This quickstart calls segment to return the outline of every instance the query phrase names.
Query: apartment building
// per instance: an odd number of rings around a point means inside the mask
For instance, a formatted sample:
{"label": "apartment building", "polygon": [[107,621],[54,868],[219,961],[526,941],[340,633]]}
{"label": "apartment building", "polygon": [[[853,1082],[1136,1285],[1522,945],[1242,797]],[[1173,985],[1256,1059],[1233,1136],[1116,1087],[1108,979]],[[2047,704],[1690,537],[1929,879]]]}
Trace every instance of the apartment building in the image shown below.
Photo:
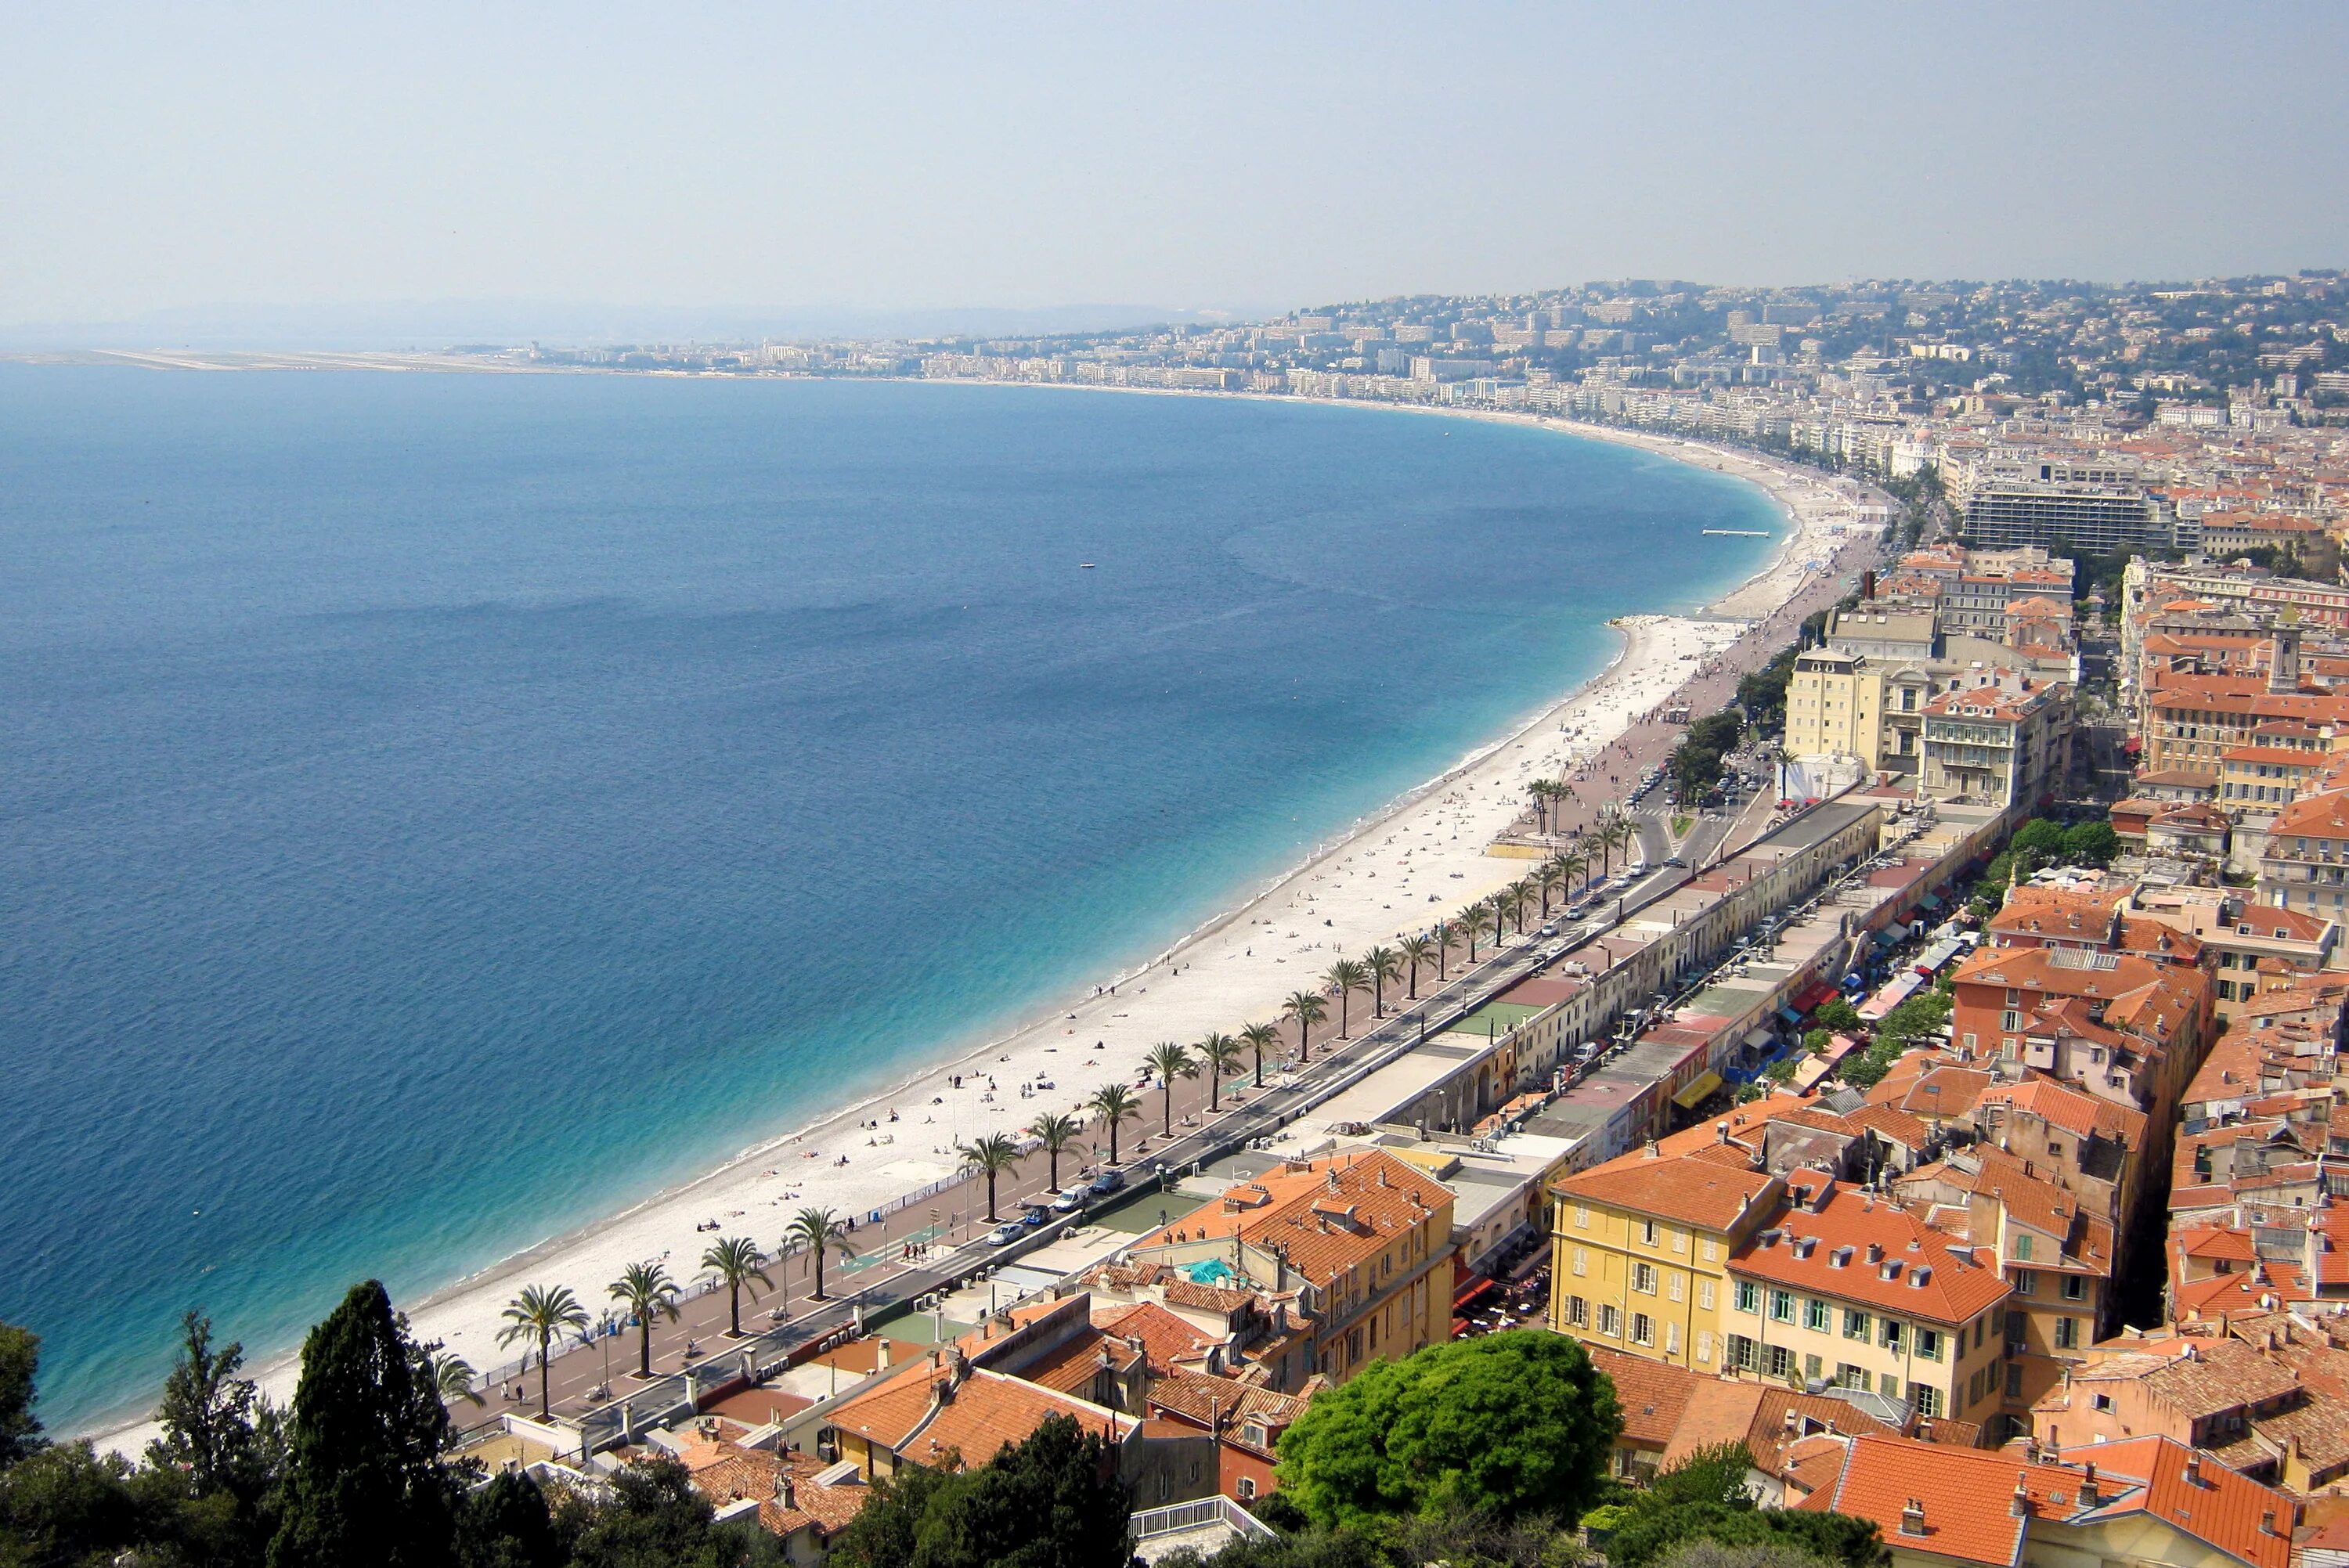
{"label": "apartment building", "polygon": [[1723,1156],[1699,1150],[1668,1157],[1651,1145],[1555,1183],[1551,1326],[1562,1333],[1639,1357],[1710,1373],[1725,1369],[1718,1326],[1730,1254],[1764,1224],[1783,1189],[1779,1178],[1757,1168],[1744,1148],[1728,1144]]}
{"label": "apartment building", "polygon": [[1993,681],[1954,688],[1927,700],[1922,710],[1920,789],[1935,799],[1969,800],[2005,807],[2039,803],[2061,793],[2070,770],[2075,716],[2069,686],[2002,676]]}
{"label": "apartment building", "polygon": [[2101,1099],[2141,1109],[2164,1129],[2212,1035],[2216,1016],[2209,976],[2193,964],[2162,962],[2133,953],[2040,947],[1984,949],[1964,962],[1953,975],[1952,1045],[1963,1057],[2030,1067]]}
{"label": "apartment building", "polygon": [[2271,822],[2260,851],[2257,890],[2261,903],[2335,922],[2349,918],[2349,790],[2333,789],[2298,799],[2281,810]]}
{"label": "apartment building", "polygon": [[1979,1263],[1972,1246],[1956,1245],[1908,1209],[1818,1171],[1800,1171],[1788,1176],[1785,1211],[1731,1254],[1732,1293],[1721,1319],[1731,1367],[1801,1386],[1824,1381],[1902,1401],[1920,1415],[1973,1420],[1995,1409],[2003,1389],[2002,1315],[2011,1292],[1997,1268]]}

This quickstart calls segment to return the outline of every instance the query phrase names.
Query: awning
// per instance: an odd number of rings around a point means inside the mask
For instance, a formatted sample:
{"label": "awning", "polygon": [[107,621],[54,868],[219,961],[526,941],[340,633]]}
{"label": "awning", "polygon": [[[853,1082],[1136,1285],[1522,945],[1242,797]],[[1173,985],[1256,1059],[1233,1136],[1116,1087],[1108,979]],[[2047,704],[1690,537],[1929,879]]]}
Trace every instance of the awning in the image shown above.
{"label": "awning", "polygon": [[1756,1028],[1749,1033],[1743,1041],[1744,1047],[1750,1050],[1761,1050],[1775,1047],[1775,1037],[1768,1028]]}
{"label": "awning", "polygon": [[1791,1005],[1799,1012],[1807,1012],[1837,995],[1837,988],[1833,983],[1816,982],[1795,995]]}
{"label": "awning", "polygon": [[1721,1087],[1723,1080],[1719,1072],[1708,1070],[1671,1097],[1674,1104],[1683,1109],[1691,1109]]}
{"label": "awning", "polygon": [[1939,910],[1943,906],[1943,900],[1937,894],[1928,892],[1920,898],[1920,903],[1925,909]]}
{"label": "awning", "polygon": [[1469,1284],[1456,1292],[1453,1306],[1455,1314],[1463,1310],[1491,1291],[1496,1283],[1489,1277],[1471,1275]]}
{"label": "awning", "polygon": [[1790,1026],[1799,1026],[1802,1020],[1802,1016],[1790,1007],[1782,1006],[1777,1010],[1777,1016]]}
{"label": "awning", "polygon": [[1878,931],[1873,934],[1873,940],[1876,944],[1882,947],[1889,947],[1896,944],[1900,939],[1900,934],[1893,931]]}

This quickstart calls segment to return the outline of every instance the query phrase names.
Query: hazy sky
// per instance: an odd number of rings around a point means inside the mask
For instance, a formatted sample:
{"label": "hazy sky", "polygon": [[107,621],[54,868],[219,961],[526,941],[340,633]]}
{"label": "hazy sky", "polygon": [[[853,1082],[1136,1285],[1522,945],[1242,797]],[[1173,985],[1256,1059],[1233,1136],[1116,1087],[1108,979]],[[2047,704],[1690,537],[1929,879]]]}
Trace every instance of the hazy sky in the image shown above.
{"label": "hazy sky", "polygon": [[1134,302],[1179,307],[1275,306],[1401,293],[1525,288],[1624,274],[1775,283],[1868,275],[2153,277],[2349,263],[2349,159],[2342,155],[2349,6],[2311,5],[1551,6],[1312,5],[990,6],[479,5],[409,3],[376,5],[10,5],[0,33],[0,322],[104,321],[173,306],[484,299],[803,308]]}

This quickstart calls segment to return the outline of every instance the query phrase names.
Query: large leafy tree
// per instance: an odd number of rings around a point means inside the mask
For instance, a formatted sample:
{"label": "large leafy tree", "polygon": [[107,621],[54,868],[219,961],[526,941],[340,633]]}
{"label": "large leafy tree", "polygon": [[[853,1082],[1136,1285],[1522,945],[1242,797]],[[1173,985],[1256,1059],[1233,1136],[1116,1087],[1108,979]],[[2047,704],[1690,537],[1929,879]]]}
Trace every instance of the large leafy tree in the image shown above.
{"label": "large leafy tree", "polygon": [[753,1562],[780,1560],[770,1537],[751,1527],[715,1524],[713,1505],[695,1488],[682,1464],[667,1455],[626,1466],[611,1476],[609,1500],[596,1505],[567,1501],[556,1512],[557,1534],[570,1537],[570,1568],[743,1568]]}
{"label": "large leafy tree", "polygon": [[1613,1388],[1573,1338],[1540,1331],[1514,1331],[1427,1347],[1401,1362],[1373,1361],[1347,1383],[1317,1398],[1280,1440],[1278,1468],[1282,1491],[1316,1525],[1361,1524],[1382,1516],[1486,1509],[1504,1517],[1537,1511],[1572,1516],[1588,1507],[1600,1490],[1620,1418]]}
{"label": "large leafy tree", "polygon": [[834,1560],[845,1568],[1119,1568],[1130,1559],[1128,1520],[1133,1505],[1131,1491],[1116,1478],[1114,1457],[1099,1433],[1081,1429],[1072,1418],[1056,1416],[1043,1421],[1023,1443],[1004,1446],[991,1460],[970,1471],[901,1474],[881,1486],[834,1544]]}
{"label": "large leafy tree", "polygon": [[449,1431],[448,1415],[417,1346],[379,1282],[368,1281],[356,1286],[306,1339],[289,1426],[280,1519],[267,1553],[268,1568],[442,1568],[453,1554],[454,1489],[439,1460]]}
{"label": "large leafy tree", "polygon": [[1837,1513],[1757,1508],[1745,1485],[1752,1458],[1743,1442],[1733,1440],[1697,1449],[1623,1505],[1609,1523],[1606,1550],[1609,1562],[1617,1568],[1648,1568],[1684,1561],[1702,1562],[1708,1554],[1689,1550],[1697,1542],[1754,1550],[1764,1565],[1808,1558],[1849,1568],[1872,1568],[1883,1560],[1878,1528],[1872,1522]]}
{"label": "large leafy tree", "polygon": [[501,1470],[489,1483],[468,1495],[459,1521],[457,1568],[562,1568],[568,1556],[555,1531],[549,1503],[539,1485],[525,1470]]}
{"label": "large leafy tree", "polygon": [[222,1523],[250,1530],[275,1474],[274,1415],[264,1409],[256,1422],[257,1385],[239,1375],[244,1362],[240,1343],[214,1346],[209,1317],[191,1310],[183,1315],[181,1354],[168,1377],[155,1418],[162,1432],[146,1449],[145,1461],[152,1470],[178,1475],[191,1498],[199,1501],[221,1498]]}
{"label": "large leafy tree", "polygon": [[0,1322],[0,1468],[25,1458],[42,1445],[41,1423],[34,1413],[39,1339],[31,1330]]}

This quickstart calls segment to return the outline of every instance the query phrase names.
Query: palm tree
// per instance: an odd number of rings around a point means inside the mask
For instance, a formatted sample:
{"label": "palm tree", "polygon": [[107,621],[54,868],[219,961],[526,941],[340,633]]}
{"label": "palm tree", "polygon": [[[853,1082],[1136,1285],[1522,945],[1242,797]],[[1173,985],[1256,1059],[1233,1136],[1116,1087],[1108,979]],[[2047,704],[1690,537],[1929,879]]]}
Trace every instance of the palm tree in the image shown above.
{"label": "palm tree", "polygon": [[1139,1116],[1140,1105],[1123,1084],[1112,1082],[1096,1089],[1086,1103],[1107,1130],[1109,1137],[1108,1163],[1113,1166],[1118,1163],[1118,1131],[1121,1121]]}
{"label": "palm tree", "polygon": [[1506,893],[1496,893],[1480,907],[1480,913],[1487,923],[1494,948],[1496,954],[1506,934],[1508,906]]}
{"label": "palm tree", "polygon": [[1399,940],[1398,955],[1407,967],[1408,980],[1408,999],[1415,1002],[1417,981],[1421,966],[1433,956],[1436,951],[1436,943],[1426,934],[1417,934]]}
{"label": "palm tree", "polygon": [[1547,833],[1547,814],[1549,798],[1549,779],[1537,779],[1525,785],[1525,791],[1537,816],[1537,832]]}
{"label": "palm tree", "polygon": [[1217,1031],[1212,1031],[1201,1040],[1197,1048],[1201,1065],[1209,1081],[1210,1115],[1217,1112],[1217,1097],[1220,1081],[1228,1076],[1238,1064],[1242,1054],[1241,1043],[1232,1036]]}
{"label": "palm tree", "polygon": [[1041,1115],[1027,1128],[1029,1134],[1036,1139],[1048,1155],[1048,1182],[1054,1191],[1058,1191],[1057,1162],[1061,1154],[1072,1146],[1084,1129],[1080,1118],[1067,1114],[1048,1112]]}
{"label": "palm tree", "polygon": [[486,1399],[475,1387],[476,1370],[462,1357],[436,1348],[428,1353],[427,1365],[436,1392],[446,1406],[462,1398],[478,1407],[486,1406]]}
{"label": "palm tree", "polygon": [[1019,1151],[1010,1136],[999,1132],[985,1135],[956,1149],[965,1172],[982,1175],[987,1186],[987,1218],[989,1223],[998,1222],[997,1191],[999,1176],[1016,1168]]}
{"label": "palm tree", "polygon": [[1253,1051],[1255,1063],[1255,1087],[1261,1090],[1263,1086],[1265,1052],[1268,1049],[1277,1049],[1279,1038],[1278,1025],[1270,1023],[1257,1022],[1243,1026],[1238,1037]]}
{"label": "palm tree", "polygon": [[1579,847],[1580,841],[1578,838],[1575,844],[1557,857],[1555,861],[1564,879],[1564,884],[1570,902],[1573,888],[1588,877],[1588,855]]}
{"label": "palm tree", "polygon": [[1315,992],[1300,990],[1292,994],[1283,1005],[1283,1014],[1298,1025],[1300,1062],[1309,1060],[1309,1028],[1326,1018],[1326,1004],[1322,996]]}
{"label": "palm tree", "polygon": [[1552,898],[1568,880],[1561,857],[1554,856],[1542,863],[1532,880],[1541,894],[1541,917],[1545,924],[1549,920]]}
{"label": "palm tree", "polygon": [[1361,961],[1363,968],[1369,975],[1374,995],[1374,1018],[1383,1016],[1383,985],[1400,978],[1402,967],[1402,958],[1394,950],[1382,945],[1377,945],[1366,952]]}
{"label": "palm tree", "polygon": [[813,1286],[811,1300],[824,1300],[824,1262],[827,1250],[836,1250],[844,1261],[852,1261],[858,1255],[847,1238],[847,1222],[828,1207],[812,1206],[802,1208],[785,1229],[783,1243],[786,1249],[809,1253]]}
{"label": "palm tree", "polygon": [[1605,836],[1610,850],[1623,851],[1637,838],[1637,831],[1627,817],[1618,811],[1610,816],[1604,830]]}
{"label": "palm tree", "polygon": [[1479,903],[1464,906],[1455,918],[1466,937],[1468,951],[1468,960],[1472,967],[1477,963],[1477,941],[1482,930],[1485,905]]}
{"label": "palm tree", "polygon": [[1514,922],[1519,935],[1524,932],[1524,907],[1533,895],[1529,882],[1521,879],[1501,890],[1494,896],[1501,902]]}
{"label": "palm tree", "polygon": [[1451,920],[1440,918],[1431,931],[1435,945],[1439,985],[1444,983],[1447,978],[1446,969],[1449,951],[1456,935],[1455,926]]}
{"label": "palm tree", "polygon": [[1365,987],[1368,983],[1367,973],[1361,964],[1352,959],[1341,959],[1332,964],[1322,977],[1323,983],[1340,1003],[1340,1014],[1338,1033],[1340,1039],[1349,1037],[1349,1003],[1350,993]]}
{"label": "palm tree", "polygon": [[730,1290],[730,1336],[738,1338],[743,1337],[740,1324],[740,1300],[744,1290],[748,1288],[754,1303],[759,1298],[758,1284],[772,1289],[772,1282],[761,1268],[767,1257],[750,1237],[722,1239],[707,1249],[699,1263]]}
{"label": "palm tree", "polygon": [[657,1261],[630,1264],[609,1287],[610,1297],[626,1309],[640,1329],[640,1377],[651,1377],[649,1344],[654,1320],[664,1314],[672,1320],[678,1318],[678,1286],[668,1279],[664,1264]]}
{"label": "palm tree", "polygon": [[502,1346],[517,1342],[536,1342],[541,1367],[541,1418],[551,1418],[548,1365],[550,1342],[564,1330],[585,1326],[588,1317],[570,1288],[559,1285],[550,1290],[531,1284],[511,1301],[501,1315],[508,1326],[500,1332],[498,1343]]}
{"label": "palm tree", "polygon": [[1163,1092],[1164,1134],[1171,1139],[1172,1098],[1176,1079],[1196,1077],[1198,1068],[1186,1047],[1174,1041],[1163,1041],[1152,1048],[1147,1058],[1147,1066],[1159,1078]]}

